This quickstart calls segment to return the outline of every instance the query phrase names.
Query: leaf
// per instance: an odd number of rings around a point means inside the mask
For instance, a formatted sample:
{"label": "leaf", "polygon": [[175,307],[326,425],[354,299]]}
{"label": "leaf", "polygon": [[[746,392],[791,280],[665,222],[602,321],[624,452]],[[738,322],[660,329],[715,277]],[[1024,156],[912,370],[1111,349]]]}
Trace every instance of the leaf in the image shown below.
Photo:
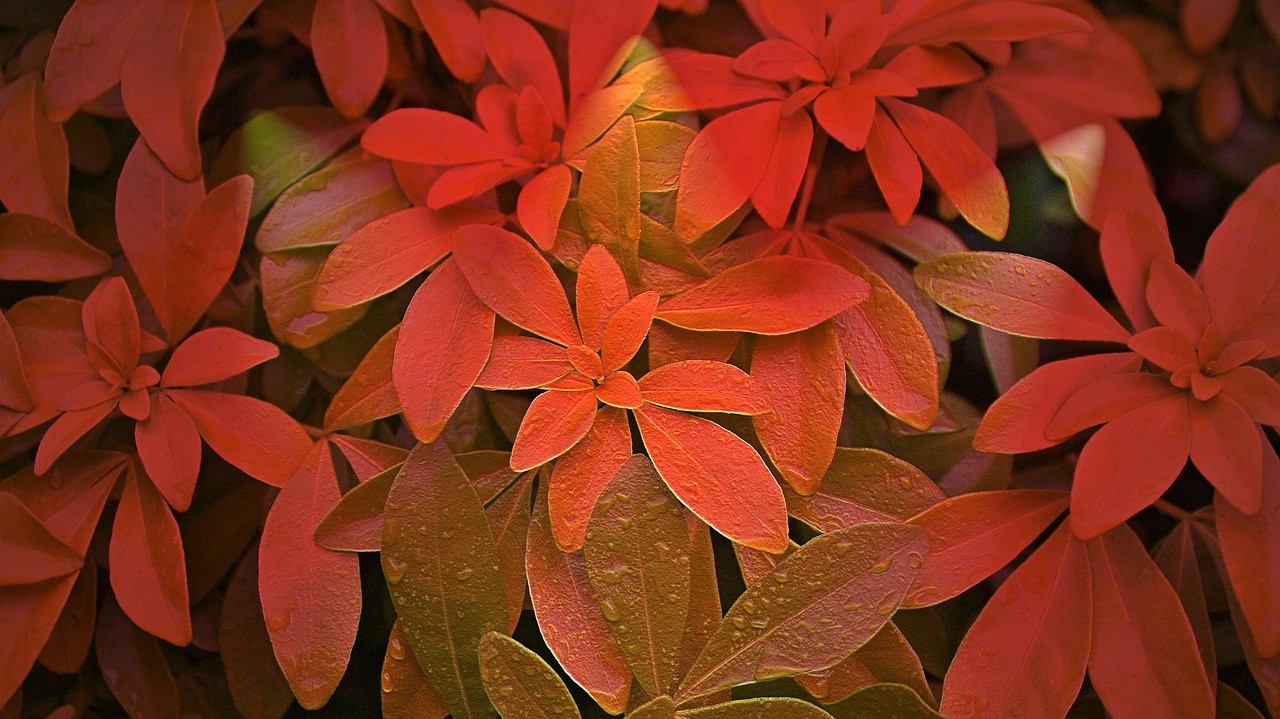
{"label": "leaf", "polygon": [[265,620],[275,654],[296,697],[303,708],[316,709],[326,704],[346,671],[359,623],[361,604],[359,558],[318,547],[312,536],[314,527],[341,496],[327,442],[317,442],[297,470],[283,486],[268,514],[259,550],[259,584]]}
{"label": "leaf", "polygon": [[[1001,585],[964,637],[944,681],[941,713],[948,718],[1003,716],[1064,717],[1079,693],[1089,659],[1093,617],[1089,557],[1084,544],[1074,539],[1064,524]],[[1055,681],[1046,685],[1044,676],[1055,676]]]}
{"label": "leaf", "polygon": [[222,381],[243,373],[278,356],[280,351],[274,344],[256,339],[237,330],[226,327],[212,327],[191,335],[175,349],[161,377],[161,387],[194,387]]}
{"label": "leaf", "polygon": [[771,407],[768,396],[752,376],[729,364],[704,360],[687,360],[663,365],[646,374],[638,383],[645,401],[662,407],[699,412],[719,412],[739,414],[758,415]]}
{"label": "leaf", "polygon": [[769,410],[753,416],[753,425],[763,447],[788,484],[802,494],[812,494],[830,465],[835,452],[844,407],[846,376],[843,355],[833,323],[824,323],[798,333],[759,339],[752,354],[751,366],[752,378],[766,399]]}
{"label": "leaf", "polygon": [[480,665],[486,692],[503,719],[549,719],[561,717],[580,717],[577,707],[563,682],[551,667],[540,657],[511,638],[495,632],[489,632],[481,638],[479,646]]}
{"label": "leaf", "polygon": [[946,117],[904,101],[886,97],[879,100],[892,116],[898,127],[945,194],[973,226],[994,239],[1003,239],[1009,224],[1009,199],[1004,180],[993,162],[964,130]]}
{"label": "leaf", "polygon": [[77,674],[88,657],[95,633],[98,604],[98,576],[96,566],[79,572],[54,627],[38,657],[39,663],[58,674]]}
{"label": "leaf", "polygon": [[925,528],[929,534],[929,558],[916,577],[911,592],[902,604],[909,608],[931,606],[958,595],[1010,563],[1067,508],[1069,498],[1065,493],[1045,490],[1006,490],[960,495],[940,503],[911,519],[909,523]]}
{"label": "leaf", "polygon": [[301,350],[311,349],[351,327],[364,316],[369,309],[367,305],[326,313],[315,311],[312,301],[316,281],[328,254],[324,247],[300,251],[264,254],[258,265],[263,307],[270,328],[277,340]]}
{"label": "leaf", "polygon": [[630,457],[632,448],[631,433],[625,410],[614,407],[602,407],[597,410],[589,431],[576,445],[558,459],[551,474],[548,493],[549,515],[552,531],[561,550],[568,552],[580,549],[585,538],[589,519],[601,493]]}
{"label": "leaf", "polygon": [[310,41],[318,72],[329,96],[336,109],[347,117],[358,117],[368,110],[381,88],[387,73],[387,34],[381,14],[376,5],[365,0],[318,0],[312,16]]}
{"label": "leaf", "polygon": [[475,124],[456,114],[420,108],[397,109],[381,117],[366,130],[361,139],[362,148],[375,155],[393,160],[436,165],[458,165],[500,160],[514,154],[514,147],[509,147]]}
{"label": "leaf", "polygon": [[201,462],[201,444],[199,432],[189,415],[164,393],[157,392],[150,395],[150,411],[148,417],[135,425],[134,437],[139,457],[147,474],[168,503],[179,512],[189,509],[196,484]]}
{"label": "leaf", "polygon": [[1074,279],[1052,264],[1035,258],[1005,253],[969,252],[944,256],[919,266],[916,270],[917,282],[942,306],[960,316],[986,326],[1015,335],[1047,339],[1125,342],[1130,334]]}
{"label": "leaf", "polygon": [[1072,487],[1071,526],[1076,536],[1084,539],[1093,538],[1119,524],[1157,500],[1171,484],[1186,464],[1191,445],[1192,428],[1186,413],[1187,399],[1181,395],[1156,401],[1131,411],[1106,425],[1091,437],[1080,454]]}
{"label": "leaf", "polygon": [[464,206],[436,211],[419,207],[402,210],[372,221],[349,235],[328,258],[318,280],[314,303],[317,309],[325,311],[355,306],[392,291],[442,260],[451,250],[450,236],[462,224],[492,224],[499,218],[491,211]]}
{"label": "leaf", "polygon": [[1190,623],[1198,645],[1200,659],[1210,677],[1217,677],[1217,660],[1212,628],[1205,593],[1203,577],[1199,565],[1191,523],[1183,521],[1162,540],[1153,559],[1177,594]]}
{"label": "leaf", "polygon": [[526,474],[505,490],[485,510],[496,543],[500,561],[500,571],[505,590],[508,632],[514,631],[525,605],[526,589],[525,560],[526,544],[529,527],[531,494],[533,482],[533,474]]}
{"label": "leaf", "polygon": [[831,711],[840,716],[892,716],[898,719],[939,719],[943,716],[937,713],[913,688],[896,683],[879,683],[864,688],[832,707]]}
{"label": "leaf", "polygon": [[785,223],[804,177],[813,143],[813,124],[807,112],[798,112],[780,120],[769,160],[761,179],[751,194],[752,206],[771,228],[781,228]]}
{"label": "leaf", "polygon": [[621,713],[626,707],[633,674],[611,632],[599,604],[593,595],[583,554],[563,552],[556,546],[544,496],[537,502],[531,523],[526,552],[526,571],[531,599],[537,623],[550,651],[565,672],[609,713]]}
{"label": "leaf", "polygon": [[286,188],[310,173],[357,139],[366,124],[345,119],[329,107],[284,107],[263,112],[250,120],[227,139],[207,178],[210,184],[219,184],[241,173],[250,175],[254,182],[249,214],[253,217],[260,215]]}
{"label": "leaf", "polygon": [[410,0],[436,49],[452,74],[463,82],[475,81],[485,66],[484,46],[479,21],[473,9],[463,0]]}
{"label": "leaf", "polygon": [[771,335],[784,334],[807,329],[866,299],[870,290],[866,282],[838,266],[825,262],[789,256],[771,256],[754,260],[726,269],[710,279],[661,302],[655,317],[678,327],[695,330],[740,331]]}
{"label": "leaf", "polygon": [[[515,14],[497,9],[488,9],[480,11],[480,22],[487,57],[504,83],[517,92],[521,92],[527,86],[532,86],[547,104],[553,120],[558,127],[565,124],[564,92],[555,60],[544,39],[532,25]],[[564,8],[566,17],[564,25],[548,22],[531,11],[529,0],[518,3],[518,9],[525,15],[540,22],[562,28],[567,25],[568,8]]]}
{"label": "leaf", "polygon": [[381,541],[381,529],[385,505],[394,479],[401,469],[401,465],[390,467],[349,490],[328,512],[317,524],[314,531],[315,542],[318,546],[337,551],[378,551]]}
{"label": "leaf", "polygon": [[575,107],[585,93],[606,83],[616,71],[623,58],[617,57],[620,49],[628,39],[643,33],[657,7],[657,0],[639,0],[633,3],[615,3],[608,0],[583,0],[574,4],[569,27],[569,93]]}
{"label": "leaf", "polygon": [[643,441],[659,473],[681,502],[717,531],[736,542],[771,553],[785,551],[787,539],[785,504],[779,487],[755,450],[731,432],[708,420],[646,404],[634,412]]}
{"label": "leaf", "polygon": [[120,72],[121,93],[125,109],[149,145],[175,175],[183,179],[196,179],[201,173],[201,158],[197,131],[200,114],[212,93],[217,73],[224,56],[225,46],[214,0],[183,0],[152,6],[151,14],[143,18],[125,56]]}
{"label": "leaf", "polygon": [[279,719],[294,702],[293,693],[274,655],[258,589],[259,565],[257,549],[248,552],[232,574],[222,604],[218,627],[218,639],[221,657],[226,673],[227,688],[236,707],[245,717],[261,719]]}
{"label": "leaf", "polygon": [[83,564],[83,558],[54,535],[13,495],[0,492],[0,510],[6,534],[0,542],[6,558],[6,566],[0,570],[0,586],[31,584],[67,575],[78,570]]}
{"label": "leaf", "polygon": [[0,108],[0,154],[7,159],[0,171],[0,200],[9,212],[30,214],[55,223],[67,230],[74,230],[67,204],[69,173],[69,153],[63,129],[46,117],[44,106],[44,93],[38,73],[30,73],[13,81],[13,94],[6,107]]}
{"label": "leaf", "polygon": [[688,561],[690,554],[689,532],[683,509],[669,492],[649,461],[638,454],[625,463],[601,494],[587,527],[584,551],[588,575],[606,621],[642,687],[652,695],[669,694],[678,679],[676,672],[689,603],[690,573]]}
{"label": "leaf", "polygon": [[1256,513],[1260,507],[1262,487],[1262,446],[1266,441],[1259,441],[1252,418],[1239,404],[1226,395],[1219,394],[1204,402],[1197,401],[1193,396],[1187,404],[1190,421],[1190,458],[1196,467],[1224,498],[1242,511],[1251,514]]}
{"label": "leaf", "polygon": [[99,3],[78,2],[73,4],[59,23],[46,66],[45,79],[48,91],[48,118],[54,122],[66,122],[78,109],[119,84],[121,67],[135,33],[145,16],[148,5],[144,0],[127,0],[104,7]]}
{"label": "leaf", "polygon": [[876,449],[838,447],[828,470],[812,496],[806,497],[785,491],[788,511],[791,515],[822,532],[831,532],[865,522],[905,521],[946,500],[946,496],[930,478],[911,464]]}
{"label": "leaf", "polygon": [[544,392],[534,399],[523,419],[512,447],[511,464],[512,469],[519,472],[530,470],[552,460],[568,451],[589,433],[597,413],[597,399],[592,389],[575,389],[564,391],[556,390]]}
{"label": "leaf", "polygon": [[12,210],[0,216],[0,279],[14,281],[32,280],[43,282],[60,282],[104,274],[111,266],[110,258],[106,254],[85,242],[62,226],[38,216]]}
{"label": "leaf", "polygon": [[877,104],[875,108],[875,116],[868,134],[865,151],[870,168],[895,222],[904,226],[910,222],[920,198],[923,176],[919,158],[907,140],[886,112]]}
{"label": "leaf", "polygon": [[476,295],[497,313],[517,326],[565,346],[579,345],[582,341],[562,287],[547,261],[526,241],[508,231],[495,227],[472,225],[459,229],[454,236],[454,259]]}
{"label": "leaf", "polygon": [[[826,705],[849,701],[848,707],[880,703],[902,704],[902,711],[933,712],[936,703],[919,658],[910,644],[892,621],[885,624],[878,633],[860,648],[830,669],[797,677],[797,682]],[[877,685],[883,688],[878,691],[865,691]],[[885,687],[885,683],[893,683],[892,687]]]}
{"label": "leaf", "polygon": [[577,194],[583,225],[589,239],[604,246],[621,259],[622,266],[631,276],[638,276],[638,243],[641,220],[640,193],[640,154],[635,122],[631,116],[625,115],[589,148],[579,184]]}
{"label": "leaf", "polygon": [[574,175],[567,165],[557,164],[539,173],[529,180],[521,190],[517,200],[517,216],[522,227],[542,250],[550,251],[555,243],[555,239],[570,193]]}
{"label": "leaf", "polygon": [[344,430],[395,414],[400,411],[400,404],[392,379],[393,358],[401,325],[397,325],[380,338],[368,352],[351,375],[334,394],[325,413],[323,428],[330,432]]}
{"label": "leaf", "polygon": [[312,443],[300,425],[280,409],[264,401],[249,397],[199,390],[171,390],[166,393],[190,416],[204,440],[215,453],[250,476],[273,486],[283,486],[302,462]]}
{"label": "leaf", "polygon": [[99,616],[95,643],[97,660],[108,688],[129,715],[141,719],[158,719],[179,715],[180,700],[177,686],[156,639],[137,628],[113,601],[106,601]]}
{"label": "leaf", "polygon": [[408,640],[398,619],[392,628],[383,665],[382,679],[382,713],[388,719],[442,719],[449,713],[438,694],[429,682],[408,645]]}
{"label": "leaf", "polygon": [[827,719],[832,715],[823,709],[811,703],[799,699],[787,697],[759,697],[722,703],[707,707],[681,710],[678,715],[692,719]]}
{"label": "leaf", "polygon": [[[674,698],[679,701],[740,684],[829,668],[871,639],[896,611],[927,550],[927,535],[923,530],[898,524],[867,523],[819,536],[798,549],[750,587],[736,601],[682,683]],[[782,596],[789,600],[783,604],[775,600]]]}
{"label": "leaf", "polygon": [[1089,543],[1088,548],[1092,576],[1093,618],[1089,669],[1090,681],[1110,713],[1118,717],[1158,716],[1177,717],[1203,717],[1213,715],[1214,696],[1201,663],[1195,639],[1178,598],[1136,536],[1127,526],[1121,526]]}
{"label": "leaf", "polygon": [[1226,573],[1260,656],[1270,658],[1280,653],[1280,601],[1276,600],[1280,592],[1280,566],[1273,555],[1280,547],[1275,538],[1280,531],[1280,461],[1270,443],[1266,443],[1263,453],[1262,476],[1262,500],[1260,510],[1252,515],[1245,514],[1228,502],[1215,500],[1214,512]]}
{"label": "leaf", "polygon": [[443,443],[419,444],[411,452],[389,493],[383,524],[381,562],[401,625],[419,664],[453,716],[463,719],[492,716],[493,710],[483,690],[476,646],[486,632],[502,630],[507,620],[498,550],[481,504],[469,481]]}
{"label": "leaf", "polygon": [[766,172],[777,133],[781,103],[764,102],[728,113],[708,123],[690,143],[680,169],[680,182],[677,192],[675,227],[677,235],[688,242],[703,235],[732,215],[750,198]]}
{"label": "leaf", "polygon": [[[493,333],[494,314],[474,294],[454,262],[446,261],[430,275],[417,291],[406,312],[395,347],[392,370],[395,392],[403,409],[405,420],[417,438],[430,441],[437,438],[488,360]],[[450,347],[450,352],[431,351],[441,347]]]}

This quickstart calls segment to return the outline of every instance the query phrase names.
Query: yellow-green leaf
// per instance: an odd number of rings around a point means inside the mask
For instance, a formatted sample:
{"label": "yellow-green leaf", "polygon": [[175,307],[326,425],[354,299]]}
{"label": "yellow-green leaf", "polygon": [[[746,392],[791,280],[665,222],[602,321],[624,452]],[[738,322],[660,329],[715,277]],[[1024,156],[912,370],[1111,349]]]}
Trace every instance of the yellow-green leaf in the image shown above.
{"label": "yellow-green leaf", "polygon": [[496,632],[490,632],[481,639],[479,646],[480,663],[485,689],[490,699],[504,719],[564,719],[579,718],[580,714],[565,684],[555,672],[541,657],[512,639]]}
{"label": "yellow-green leaf", "polygon": [[605,246],[616,256],[629,276],[638,278],[638,246],[641,219],[640,202],[640,160],[636,124],[631,116],[625,115],[588,150],[578,192],[580,217],[588,238]]}

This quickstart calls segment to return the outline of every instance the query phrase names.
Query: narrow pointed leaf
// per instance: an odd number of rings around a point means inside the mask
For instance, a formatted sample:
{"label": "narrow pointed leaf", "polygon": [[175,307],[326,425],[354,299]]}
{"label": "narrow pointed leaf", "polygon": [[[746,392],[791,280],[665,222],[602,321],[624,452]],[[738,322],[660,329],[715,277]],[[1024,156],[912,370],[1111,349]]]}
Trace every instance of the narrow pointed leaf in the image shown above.
{"label": "narrow pointed leaf", "polygon": [[0,216],[0,279],[17,281],[28,280],[47,282],[60,282],[103,274],[110,268],[110,259],[106,254],[84,241],[61,225],[36,215],[22,214],[15,209]]}
{"label": "narrow pointed leaf", "polygon": [[1263,451],[1263,484],[1261,509],[1253,515],[1244,514],[1228,502],[1218,500],[1214,503],[1217,532],[1228,577],[1260,656],[1270,658],[1280,654],[1280,566],[1275,554],[1280,548],[1275,537],[1280,533],[1280,460],[1269,444]]}
{"label": "narrow pointed leaf", "polygon": [[180,702],[178,689],[157,639],[135,626],[115,602],[107,600],[100,614],[95,638],[96,656],[108,688],[130,716],[154,718],[179,715]]}
{"label": "narrow pointed leaf", "polygon": [[237,709],[247,717],[281,717],[294,702],[294,696],[273,652],[258,588],[259,565],[257,550],[250,550],[232,573],[222,605],[218,630],[220,654],[226,672],[227,688]]}
{"label": "narrow pointed leaf", "polygon": [[500,571],[505,591],[508,632],[514,631],[525,605],[526,589],[525,556],[531,509],[530,505],[533,475],[527,473],[490,503],[486,511],[492,533],[497,546],[500,562]]}
{"label": "narrow pointed leaf", "polygon": [[729,364],[704,360],[687,360],[663,365],[646,374],[638,383],[644,400],[661,407],[698,412],[721,412],[739,414],[758,415],[772,408],[768,396],[756,378]]}
{"label": "narrow pointed leaf", "polygon": [[338,431],[374,421],[397,413],[400,409],[400,402],[393,383],[392,370],[394,353],[401,327],[397,325],[378,340],[361,361],[346,382],[335,392],[325,413],[324,428],[328,431]]}
{"label": "narrow pointed leaf", "polygon": [[256,339],[237,330],[226,327],[213,327],[199,332],[191,336],[175,349],[161,377],[161,387],[192,387],[209,384],[231,378],[278,356],[280,351],[274,344]]}
{"label": "narrow pointed leaf", "polygon": [[147,474],[168,503],[178,511],[186,511],[190,506],[200,468],[201,444],[199,432],[190,416],[163,392],[150,395],[150,413],[146,419],[136,423],[134,437],[138,453]]}
{"label": "narrow pointed leaf", "polygon": [[0,570],[0,586],[30,584],[66,575],[76,571],[83,565],[82,557],[56,537],[14,496],[0,493],[0,515],[4,516],[5,536],[1,541],[6,559],[6,566]]}
{"label": "narrow pointed leaf", "polygon": [[318,0],[312,16],[310,38],[317,69],[328,94],[335,107],[345,116],[356,117],[368,110],[381,88],[387,72],[387,34],[380,12],[375,4],[362,0]]}
{"label": "narrow pointed leaf", "polygon": [[788,513],[822,532],[831,532],[865,522],[905,521],[944,501],[947,497],[928,476],[912,465],[882,451],[868,448],[851,448],[839,447],[830,466],[813,496],[800,496],[788,491],[786,495]]}
{"label": "narrow pointed leaf", "polygon": [[126,475],[120,504],[115,517],[110,550],[112,588],[125,613],[142,629],[178,646],[190,644],[192,630],[182,546],[177,524],[163,498],[145,476],[136,471],[128,471]]}
{"label": "narrow pointed leaf", "polygon": [[382,684],[382,711],[385,719],[444,719],[450,712],[427,678],[410,647],[401,625],[398,619],[392,628],[383,665]]}

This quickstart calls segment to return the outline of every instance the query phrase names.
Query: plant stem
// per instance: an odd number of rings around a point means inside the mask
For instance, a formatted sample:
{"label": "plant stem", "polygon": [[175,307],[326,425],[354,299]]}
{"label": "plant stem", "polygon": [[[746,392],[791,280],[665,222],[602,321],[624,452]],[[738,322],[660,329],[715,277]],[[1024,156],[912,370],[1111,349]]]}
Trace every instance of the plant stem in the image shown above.
{"label": "plant stem", "polygon": [[812,197],[814,186],[820,170],[829,134],[819,125],[815,130],[815,134],[811,149],[810,157],[806,171],[793,226],[793,232],[802,230],[803,226]]}
{"label": "plant stem", "polygon": [[1191,521],[1193,518],[1189,512],[1163,499],[1157,499],[1152,506],[1159,511],[1171,517],[1180,521]]}

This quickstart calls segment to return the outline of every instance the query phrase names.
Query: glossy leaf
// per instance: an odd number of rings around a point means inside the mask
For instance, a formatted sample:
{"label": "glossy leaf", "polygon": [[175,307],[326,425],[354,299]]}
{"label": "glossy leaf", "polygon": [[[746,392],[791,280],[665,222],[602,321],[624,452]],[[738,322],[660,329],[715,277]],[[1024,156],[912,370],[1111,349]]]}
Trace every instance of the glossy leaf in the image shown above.
{"label": "glossy leaf", "polygon": [[558,546],[565,551],[575,551],[582,547],[590,517],[600,494],[631,456],[631,434],[625,410],[614,407],[602,407],[597,410],[589,431],[576,445],[557,460],[550,478],[548,497],[551,526]]}
{"label": "glossy leaf", "polygon": [[398,620],[392,627],[389,639],[380,682],[382,687],[382,713],[388,719],[443,719],[449,712],[442,700],[429,682],[412,652]]}
{"label": "glossy leaf", "polygon": [[831,465],[812,497],[786,492],[788,513],[822,532],[831,532],[865,522],[905,521],[944,501],[947,497],[929,477],[911,464],[876,449],[840,447],[836,449]]}

